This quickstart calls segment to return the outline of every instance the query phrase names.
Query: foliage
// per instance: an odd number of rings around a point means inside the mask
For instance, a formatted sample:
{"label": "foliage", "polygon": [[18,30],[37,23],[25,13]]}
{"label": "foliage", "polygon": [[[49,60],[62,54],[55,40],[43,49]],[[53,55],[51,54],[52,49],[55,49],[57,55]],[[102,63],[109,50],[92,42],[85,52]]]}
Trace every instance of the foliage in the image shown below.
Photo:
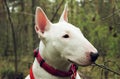
{"label": "foliage", "polygon": [[12,79],[14,76],[14,68],[9,66],[10,67],[3,67],[1,70],[1,77],[3,78],[8,77],[6,78]]}

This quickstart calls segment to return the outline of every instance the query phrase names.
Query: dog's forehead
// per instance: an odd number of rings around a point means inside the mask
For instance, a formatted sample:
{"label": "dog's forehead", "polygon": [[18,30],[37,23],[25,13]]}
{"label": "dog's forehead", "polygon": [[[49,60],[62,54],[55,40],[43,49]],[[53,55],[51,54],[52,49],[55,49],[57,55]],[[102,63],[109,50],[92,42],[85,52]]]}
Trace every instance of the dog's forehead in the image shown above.
{"label": "dog's forehead", "polygon": [[50,30],[45,33],[47,36],[48,37],[55,39],[56,38],[60,38],[66,34],[71,35],[69,36],[74,37],[74,39],[79,39],[77,38],[83,37],[83,35],[79,28],[74,26],[74,25],[71,24],[66,22],[57,22],[59,23],[55,23],[50,26]]}
{"label": "dog's forehead", "polygon": [[74,25],[71,24],[66,22],[61,22],[53,24],[53,27],[52,25],[53,30],[62,31],[60,32],[64,31],[63,32],[65,31],[70,32],[81,32],[79,28],[74,26]]}

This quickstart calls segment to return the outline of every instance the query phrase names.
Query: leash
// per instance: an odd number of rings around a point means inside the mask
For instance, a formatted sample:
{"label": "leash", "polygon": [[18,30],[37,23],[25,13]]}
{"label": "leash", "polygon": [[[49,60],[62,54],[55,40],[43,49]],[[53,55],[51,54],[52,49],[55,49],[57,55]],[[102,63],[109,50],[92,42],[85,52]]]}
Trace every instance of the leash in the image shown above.
{"label": "leash", "polygon": [[117,72],[112,70],[109,68],[103,65],[98,64],[94,63],[93,65],[97,66],[101,68],[109,71],[119,76],[120,76],[120,73]]}
{"label": "leash", "polygon": [[[47,64],[43,58],[41,56],[39,52],[39,49],[38,48],[34,50],[34,56],[37,60],[41,67],[49,73],[55,76],[64,77],[69,77],[70,75],[71,79],[75,79],[76,77],[78,67],[74,64],[72,64],[68,72],[63,71],[59,70],[58,70]],[[32,66],[30,69],[30,79],[35,79],[32,69]]]}

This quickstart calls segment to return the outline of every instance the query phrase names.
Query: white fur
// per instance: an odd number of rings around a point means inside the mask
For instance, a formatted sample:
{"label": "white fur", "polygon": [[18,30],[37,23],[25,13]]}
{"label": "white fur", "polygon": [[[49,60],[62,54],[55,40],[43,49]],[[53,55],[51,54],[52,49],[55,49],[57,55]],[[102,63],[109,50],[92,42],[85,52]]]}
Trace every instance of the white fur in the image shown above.
{"label": "white fur", "polygon": [[[47,63],[53,67],[60,70],[64,71],[68,71],[70,67],[71,63],[70,60],[71,61],[81,66],[86,66],[91,64],[92,63],[90,57],[90,52],[97,52],[96,48],[86,39],[78,28],[71,24],[67,22],[67,10],[66,6],[62,14],[59,22],[54,24],[51,23],[48,19],[45,14],[42,10],[41,8],[37,8],[36,13],[36,22],[35,29],[37,33],[41,40],[39,47],[39,50],[41,55],[46,62]],[[62,77],[54,76],[45,71],[44,69],[39,66],[39,64],[35,58],[33,65],[33,68],[32,68],[35,79],[70,79],[70,77]],[[66,34],[69,35],[69,38],[64,38],[62,37]],[[40,22],[41,21],[41,17],[40,19],[39,15],[43,17],[44,21]],[[80,78],[77,72],[77,74],[76,79],[80,79]],[[26,79],[30,79],[29,74],[26,78]],[[45,29],[43,29],[41,31],[41,27]],[[41,26],[41,25],[45,25],[46,26]],[[43,31],[44,31],[44,33],[40,32]],[[41,24],[44,23],[46,24]],[[68,61],[69,59],[70,61]]]}

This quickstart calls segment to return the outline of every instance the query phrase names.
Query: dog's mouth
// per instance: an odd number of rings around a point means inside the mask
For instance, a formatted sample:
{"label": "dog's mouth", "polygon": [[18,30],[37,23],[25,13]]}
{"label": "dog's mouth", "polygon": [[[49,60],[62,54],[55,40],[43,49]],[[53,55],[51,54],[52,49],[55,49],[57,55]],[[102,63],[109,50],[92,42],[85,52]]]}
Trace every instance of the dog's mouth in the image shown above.
{"label": "dog's mouth", "polygon": [[68,60],[69,62],[75,64],[76,65],[80,65],[76,63],[77,62],[71,61],[69,58]]}
{"label": "dog's mouth", "polygon": [[69,62],[74,64],[78,66],[84,66],[82,67],[88,66],[94,63],[95,62],[92,62],[88,61],[90,62],[78,63],[72,60],[68,59]]}

